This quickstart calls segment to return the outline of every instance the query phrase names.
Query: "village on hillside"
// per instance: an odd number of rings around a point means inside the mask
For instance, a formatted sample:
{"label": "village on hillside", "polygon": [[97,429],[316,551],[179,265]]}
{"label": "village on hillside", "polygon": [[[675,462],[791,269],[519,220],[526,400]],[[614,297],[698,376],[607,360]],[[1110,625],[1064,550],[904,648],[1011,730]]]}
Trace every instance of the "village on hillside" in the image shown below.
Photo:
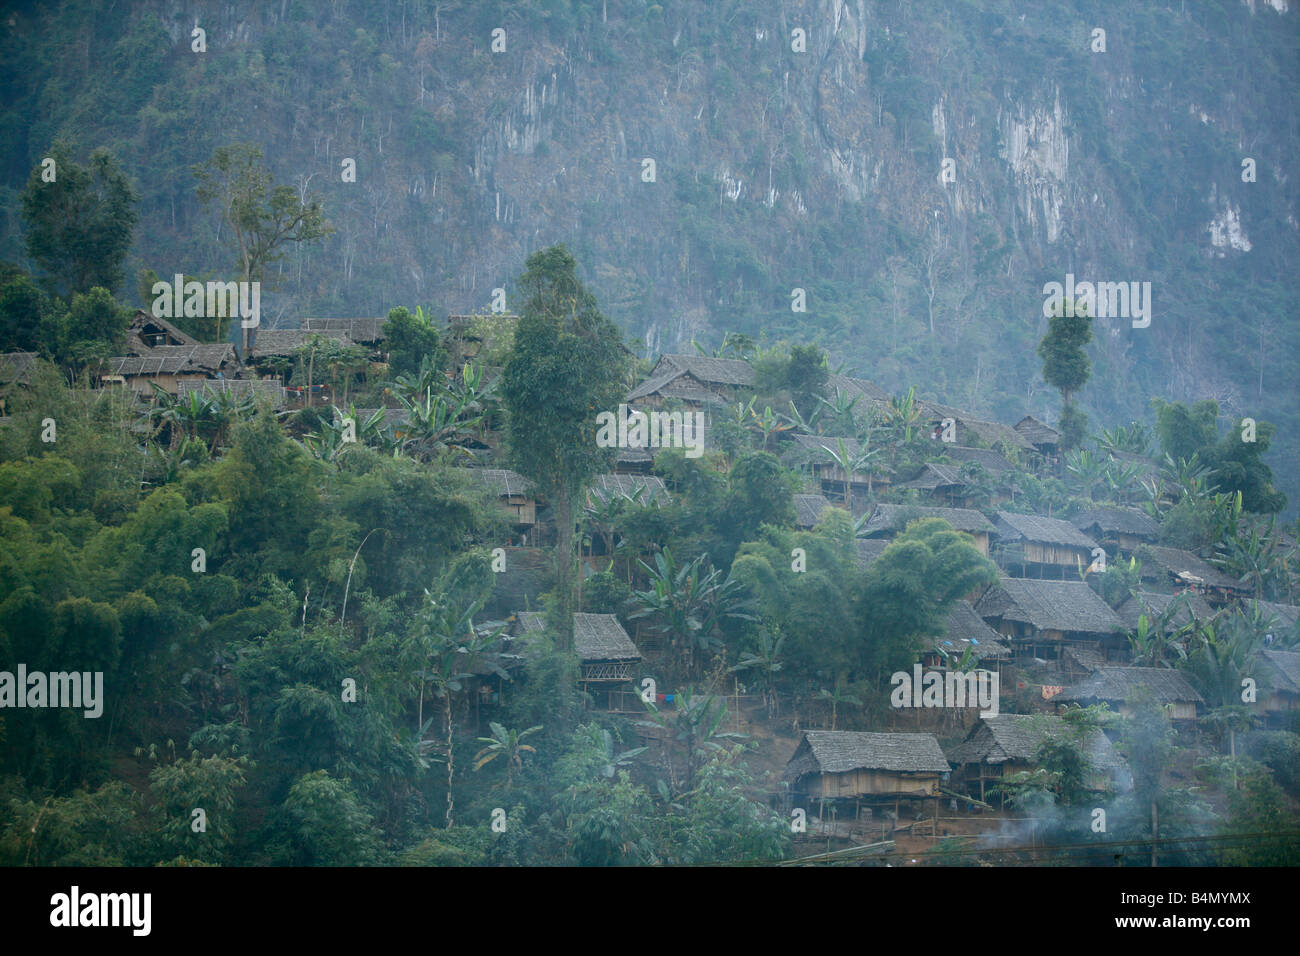
{"label": "village on hillside", "polygon": [[[334,768],[339,704],[301,704],[292,714],[249,695],[255,683],[338,698],[338,676],[365,670],[343,712],[383,691],[418,732],[404,743],[430,770],[413,791],[446,799],[444,835],[474,807],[508,807],[562,724],[594,736],[607,772],[576,788],[610,801],[682,803],[742,799],[732,810],[763,833],[732,858],[822,862],[971,864],[1105,862],[1124,852],[1136,863],[1285,860],[1297,845],[1235,842],[1231,832],[1294,819],[1300,784],[1300,592],[1295,527],[1251,506],[1270,492],[1258,445],[1234,451],[1241,420],[1187,439],[1200,408],[1163,404],[1152,423],[1094,423],[1082,439],[1031,415],[1001,423],[927,397],[927,382],[894,394],[809,346],[726,337],[721,348],[627,362],[607,411],[610,431],[572,496],[519,454],[517,315],[503,312],[433,318],[396,308],[387,318],[303,319],[299,329],[253,329],[243,344],[202,342],[169,320],[135,312],[120,353],[86,361],[73,385],[35,352],[0,354],[3,516],[36,548],[82,549],[88,563],[119,547],[159,595],[169,575],[191,576],[190,540],[166,546],[141,528],[133,496],[107,487],[87,502],[74,478],[41,463],[84,454],[88,432],[117,430],[138,457],[139,494],[175,529],[188,526],[223,588],[184,599],[204,621],[181,652],[128,636],[120,678],[148,686],[172,654],[196,651],[181,711],[161,702],[121,721],[139,735],[188,724],[196,754],[237,759],[225,743],[276,725],[326,751],[302,771]],[[649,863],[665,859],[653,839],[606,820],[602,834],[516,860]],[[281,527],[288,499],[250,525],[236,512],[258,507],[229,482],[263,482],[287,461],[327,518]],[[272,644],[319,632],[339,660],[328,667],[281,661],[277,678],[248,669]],[[480,598],[457,604],[429,580],[475,550],[492,571]],[[404,602],[424,600],[425,636],[377,658]],[[429,855],[483,861],[492,850],[409,831]],[[482,508],[443,527],[419,517],[425,480],[438,486],[439,515]],[[130,632],[127,583],[78,600],[116,602],[113,620]],[[569,830],[596,824],[556,790]],[[61,609],[79,591],[73,582],[42,600]],[[153,548],[181,556],[181,570],[150,563]],[[556,652],[572,654],[572,672],[542,666]],[[42,585],[10,571],[10,595]],[[557,560],[571,546],[571,599]],[[199,512],[221,505],[221,518],[202,532]],[[0,605],[0,627],[20,613]],[[251,441],[280,448],[259,458]],[[45,413],[56,388],[61,411]]]}

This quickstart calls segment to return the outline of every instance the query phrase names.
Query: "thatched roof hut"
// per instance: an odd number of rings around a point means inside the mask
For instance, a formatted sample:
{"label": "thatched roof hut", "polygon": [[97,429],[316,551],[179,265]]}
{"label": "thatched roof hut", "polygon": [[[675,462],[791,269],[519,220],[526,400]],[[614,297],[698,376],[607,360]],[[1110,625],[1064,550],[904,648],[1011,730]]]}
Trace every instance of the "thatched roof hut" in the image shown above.
{"label": "thatched roof hut", "polygon": [[645,506],[671,503],[672,496],[661,478],[651,475],[634,475],[611,473],[594,476],[588,490],[589,495],[593,502],[606,503],[613,499],[624,498],[632,499],[640,488],[644,489],[640,494],[639,503]]}
{"label": "thatched roof hut", "polygon": [[128,326],[126,338],[127,353],[131,355],[147,355],[155,348],[169,346],[190,346],[202,344],[199,340],[164,318],[159,318],[144,310],[137,310]]}
{"label": "thatched roof hut", "polygon": [[1234,596],[1244,595],[1247,591],[1240,581],[1214,567],[1193,552],[1147,544],[1138,549],[1137,556],[1142,565],[1140,576],[1142,581],[1180,588],[1194,588],[1206,594],[1210,599],[1221,603]]}
{"label": "thatched roof hut", "polygon": [[142,355],[118,356],[104,359],[94,373],[100,384],[125,383],[135,391],[148,396],[151,381],[170,393],[177,394],[180,382],[234,377],[241,369],[233,345],[226,343],[159,346]]}
{"label": "thatched roof hut", "polygon": [[1140,616],[1146,615],[1149,624],[1153,624],[1156,618],[1177,601],[1179,606],[1171,622],[1175,628],[1182,628],[1190,623],[1210,620],[1217,613],[1200,595],[1190,591],[1175,595],[1140,590],[1136,592],[1115,611],[1127,630],[1136,630]]}
{"label": "thatched roof hut", "polygon": [[1123,656],[1127,651],[1127,642],[1119,635],[1125,630],[1123,624],[1107,604],[1087,584],[1077,581],[1055,581],[1013,578],[1002,578],[979,598],[975,605],[976,612],[1010,640],[1019,655],[1057,659],[1064,644],[1079,643],[1093,645],[1109,655]]}
{"label": "thatched roof hut", "polygon": [[1158,704],[1165,706],[1173,719],[1190,720],[1197,716],[1197,707],[1204,704],[1203,698],[1188,682],[1180,671],[1167,668],[1137,667],[1103,667],[1078,683],[1067,688],[1052,700],[1062,705],[1076,703],[1085,706],[1100,702],[1112,704],[1123,714],[1132,712],[1128,702],[1135,697],[1144,694],[1148,695]]}
{"label": "thatched roof hut", "polygon": [[[999,781],[1009,774],[1032,768],[1037,764],[1041,746],[1050,740],[1069,738],[1073,731],[1064,719],[1055,715],[997,715],[979,719],[962,742],[949,749],[946,756],[957,769],[955,782],[966,787],[982,801],[986,798],[988,784]],[[1133,782],[1127,765],[1114,749],[1110,741],[1099,728],[1077,738],[1092,767],[1085,778],[1085,788],[1099,792],[1116,787],[1126,790]]]}
{"label": "thatched roof hut", "polygon": [[785,769],[783,778],[795,792],[815,798],[890,796],[935,796],[941,776],[951,770],[934,735],[922,733],[870,733],[846,731],[806,731]]}
{"label": "thatched roof hut", "polygon": [[184,399],[190,391],[233,395],[241,397],[250,397],[258,401],[269,401],[277,409],[285,404],[284,387],[279,379],[223,379],[184,380],[177,383],[177,393],[179,398]]}
{"label": "thatched roof hut", "polygon": [[314,339],[329,340],[341,347],[349,347],[356,344],[345,331],[335,330],[310,331],[303,329],[258,329],[253,331],[253,337],[249,349],[249,357],[254,360],[269,356],[286,356],[294,354],[298,349],[310,345]]}
{"label": "thatched roof hut", "polygon": [[793,498],[796,512],[796,527],[809,529],[815,526],[820,519],[823,511],[832,505],[825,496],[818,494],[795,494]]}
{"label": "thatched roof hut", "polygon": [[302,318],[301,323],[301,330],[308,333],[343,333],[351,341],[359,344],[372,345],[382,340],[385,317],[354,317],[352,318]]}
{"label": "thatched roof hut", "polygon": [[926,518],[940,518],[952,525],[954,529],[972,534],[987,534],[993,531],[994,527],[983,514],[975,510],[882,503],[875,505],[862,531],[867,537],[890,536],[902,532],[911,521]]}
{"label": "thatched roof hut", "polygon": [[1020,434],[1041,453],[1050,455],[1054,452],[1060,441],[1060,432],[1032,416],[1026,415],[1013,428]]}
{"label": "thatched roof hut", "polygon": [[690,404],[726,404],[739,388],[754,385],[755,375],[752,366],[746,361],[702,356],[664,354],[659,360],[647,379],[627,394],[626,401],[655,404],[674,397]]}
{"label": "thatched roof hut", "polygon": [[947,617],[943,634],[934,639],[932,647],[940,659],[934,663],[941,665],[959,661],[969,647],[975,660],[984,664],[1007,660],[1011,657],[1011,649],[1000,640],[1000,635],[981,618],[970,603],[964,600],[959,600],[953,604]]}

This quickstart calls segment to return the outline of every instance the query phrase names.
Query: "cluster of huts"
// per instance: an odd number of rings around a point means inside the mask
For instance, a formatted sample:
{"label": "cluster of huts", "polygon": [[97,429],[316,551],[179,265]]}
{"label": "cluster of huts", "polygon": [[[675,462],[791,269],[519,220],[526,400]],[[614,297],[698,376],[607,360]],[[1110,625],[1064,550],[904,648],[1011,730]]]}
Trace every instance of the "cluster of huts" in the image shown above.
{"label": "cluster of huts", "polygon": [[[87,367],[96,388],[124,388],[146,399],[151,397],[154,385],[170,395],[182,397],[192,391],[248,395],[270,400],[277,408],[287,405],[320,404],[331,399],[327,385],[319,383],[288,386],[282,378],[291,358],[315,343],[331,342],[341,347],[360,345],[370,350],[370,362],[382,363],[383,318],[304,318],[298,330],[249,329],[249,343],[242,351],[232,343],[203,343],[168,320],[139,309],[127,328],[124,354],[94,361]],[[29,384],[30,367],[38,358],[36,353],[16,352],[0,354],[0,386]]]}
{"label": "cluster of huts", "polygon": [[[935,441],[935,458],[902,483],[883,463],[846,471],[844,459],[862,460],[854,437],[785,433],[771,450],[806,475],[807,485],[794,499],[797,527],[814,528],[829,507],[849,508],[862,522],[857,545],[859,567],[868,568],[913,519],[932,516],[946,520],[1000,567],[997,583],[954,604],[942,633],[922,652],[919,664],[928,669],[969,668],[1039,674],[1044,708],[1103,702],[1122,712],[1137,693],[1152,696],[1178,723],[1195,720],[1205,702],[1175,669],[1131,666],[1128,637],[1142,615],[1152,622],[1181,595],[1173,626],[1208,618],[1251,595],[1248,588],[1194,553],[1157,545],[1158,525],[1137,508],[1097,507],[1068,519],[1014,512],[1017,470],[1039,470],[1059,463],[1060,433],[1029,415],[1012,425],[983,420],[955,407],[920,401],[920,429]],[[981,717],[961,743],[944,754],[933,734],[806,731],[785,773],[791,790],[812,799],[934,797],[955,791],[983,801],[990,781],[1030,762],[1045,736],[1066,732],[1062,718],[1046,715]],[[131,325],[126,355],[107,359],[94,371],[100,384],[149,393],[151,383],[180,396],[193,389],[260,391],[281,405],[290,397],[273,369],[315,336],[368,347],[382,361],[382,319],[307,319],[298,330],[256,332],[242,360],[231,344],[201,344],[167,321],[140,311]],[[705,448],[714,416],[743,399],[755,388],[755,370],[747,361],[667,353],[624,399],[631,411],[703,411]],[[673,500],[663,480],[650,473],[662,447],[620,448],[614,470],[591,481],[584,501],[597,529],[583,549],[585,559],[609,558],[619,541],[616,521],[602,527],[599,516],[619,499],[652,506]],[[574,629],[584,685],[598,705],[616,709],[643,658],[614,615],[577,614]],[[473,480],[498,498],[511,517],[513,545],[538,547],[552,530],[532,482],[508,468],[483,467],[470,470]],[[1269,648],[1261,677],[1265,712],[1278,719],[1300,708],[1300,653]],[[1135,557],[1141,560],[1140,590],[1114,610],[1082,578],[1112,562]],[[858,416],[890,409],[890,394],[867,380],[836,374],[826,384]],[[1091,740],[1098,785],[1114,785],[1126,772],[1102,734]],[[0,357],[0,384],[22,381],[34,357],[16,352]],[[458,340],[473,324],[453,315],[448,332],[459,362],[475,354],[480,343]],[[542,615],[525,611],[515,614],[514,639],[542,628]],[[1295,627],[1300,607],[1259,603],[1286,628]],[[877,502],[888,491],[909,491],[907,504]],[[971,507],[978,499],[990,512]]]}

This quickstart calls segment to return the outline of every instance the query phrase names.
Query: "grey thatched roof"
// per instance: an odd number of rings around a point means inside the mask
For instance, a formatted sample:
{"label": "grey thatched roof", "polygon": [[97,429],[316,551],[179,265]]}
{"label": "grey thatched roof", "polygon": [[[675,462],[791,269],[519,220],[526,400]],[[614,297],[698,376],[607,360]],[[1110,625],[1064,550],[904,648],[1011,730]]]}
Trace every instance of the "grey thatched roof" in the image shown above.
{"label": "grey thatched roof", "polygon": [[[1071,728],[1062,717],[1055,715],[1015,715],[1006,714],[981,718],[962,742],[949,750],[946,757],[955,765],[978,763],[996,765],[1011,761],[1034,764],[1042,744],[1048,740],[1071,736]],[[1094,771],[1112,776],[1122,783],[1128,776],[1127,764],[1114,749],[1103,731],[1094,728],[1083,737],[1081,743]]]}
{"label": "grey thatched roof", "polygon": [[1061,654],[1061,661],[1072,662],[1087,673],[1092,673],[1102,667],[1110,666],[1104,655],[1095,650],[1075,645],[1063,647]]}
{"label": "grey thatched roof", "polygon": [[898,772],[947,773],[951,769],[934,735],[923,733],[873,733],[842,731],[807,731],[785,769],[782,779],[794,781],[809,773],[843,773],[861,769]]}
{"label": "grey thatched roof", "polygon": [[0,385],[9,384],[16,384],[23,385],[30,384],[30,372],[32,365],[40,358],[36,352],[9,352],[0,354]]}
{"label": "grey thatched roof", "polygon": [[640,653],[614,614],[574,613],[574,649],[582,660],[641,660]]}
{"label": "grey thatched roof", "polygon": [[1001,642],[1000,637],[976,612],[971,604],[964,600],[958,600],[951,609],[946,621],[944,634],[934,640],[934,648],[943,655],[959,660],[968,646],[973,647],[974,658],[978,660],[1007,658],[1011,656],[1011,650]]}
{"label": "grey thatched roof", "polygon": [[949,459],[959,465],[969,462],[977,463],[987,472],[991,475],[997,475],[1013,470],[1013,466],[1004,456],[994,449],[987,449],[951,444],[945,444],[942,449]]}
{"label": "grey thatched roof", "polygon": [[1003,578],[976,601],[975,610],[985,619],[999,618],[1010,621],[1026,623],[1040,630],[1108,634],[1125,630],[1123,624],[1106,603],[1085,583],[1077,581],[1055,581],[1013,578]]}
{"label": "grey thatched roof", "polygon": [[668,503],[673,499],[661,478],[649,475],[610,474],[595,475],[589,487],[589,493],[592,498],[602,503],[606,503],[612,498],[624,497],[631,498],[639,486],[644,488],[639,500],[641,505],[647,506],[653,503]]}
{"label": "grey thatched roof", "polygon": [[997,514],[997,533],[1004,540],[1013,541],[1024,540],[1052,545],[1086,548],[1090,551],[1098,546],[1095,541],[1081,532],[1067,521],[1043,516],[1019,514],[999,510]]}
{"label": "grey thatched roof", "polygon": [[1095,528],[1103,534],[1118,533],[1154,539],[1159,534],[1159,526],[1150,516],[1136,509],[1112,507],[1098,507],[1086,511],[1069,519],[1073,526],[1083,532],[1088,532]]}
{"label": "grey thatched roof", "polygon": [[499,496],[531,496],[535,484],[529,479],[509,469],[472,468],[465,471],[474,481],[491,489]]}
{"label": "grey thatched roof", "polygon": [[850,398],[859,398],[854,411],[865,411],[872,407],[888,405],[891,399],[890,394],[882,388],[867,380],[836,374],[829,374],[826,384],[826,392],[830,395],[837,389]]}
{"label": "grey thatched roof", "polygon": [[1117,615],[1128,630],[1136,630],[1140,616],[1145,615],[1150,624],[1176,600],[1180,601],[1181,607],[1173,619],[1174,626],[1180,628],[1194,621],[1208,621],[1216,613],[1200,595],[1189,591],[1176,595],[1145,591],[1138,591],[1116,610]]}
{"label": "grey thatched roof", "polygon": [[936,422],[949,418],[955,422],[960,430],[966,430],[982,441],[992,445],[1000,441],[1012,447],[1031,449],[1032,445],[1023,435],[1010,426],[1004,424],[982,420],[961,409],[934,402],[921,402],[922,410]]}
{"label": "grey thatched roof", "polygon": [[900,483],[896,486],[901,489],[912,488],[922,490],[933,490],[938,488],[959,487],[968,484],[967,480],[961,477],[957,465],[938,462],[928,462],[923,465],[922,470],[918,477],[910,481]]}
{"label": "grey thatched roof", "polygon": [[1023,436],[1034,445],[1051,445],[1058,444],[1060,439],[1060,432],[1054,429],[1032,416],[1027,415],[1014,426],[1015,430]]}
{"label": "grey thatched roof", "polygon": [[1262,611],[1277,618],[1280,624],[1285,628],[1294,628],[1300,620],[1300,607],[1261,600],[1257,602]]}
{"label": "grey thatched roof", "polygon": [[277,408],[284,403],[284,389],[281,381],[277,379],[234,379],[222,378],[197,381],[182,381],[177,384],[178,397],[184,398],[191,391],[232,394],[242,396],[251,396],[258,400],[269,399]]}
{"label": "grey thatched roof", "polygon": [[302,318],[301,329],[307,332],[344,332],[352,342],[368,344],[383,339],[382,327],[386,319],[382,317],[357,317],[353,318]]}
{"label": "grey thatched roof", "polygon": [[877,559],[892,542],[888,539],[880,538],[874,539],[856,538],[856,559],[859,569],[865,569]]}
{"label": "grey thatched roof", "polygon": [[1100,668],[1087,678],[1068,688],[1054,698],[1055,702],[1126,701],[1142,690],[1148,691],[1156,703],[1194,702],[1204,703],[1203,699],[1178,670],[1165,668],[1112,666]]}
{"label": "grey thatched roof", "polygon": [[[641,654],[614,614],[593,614],[580,612],[574,614],[574,650],[582,661],[632,661],[641,660]],[[544,630],[546,623],[544,612],[516,612],[519,633],[524,634]]]}
{"label": "grey thatched roof", "polygon": [[794,501],[796,516],[796,527],[811,528],[815,526],[820,519],[822,513],[830,504],[829,500],[820,494],[794,494]]}
{"label": "grey thatched roof", "polygon": [[142,355],[118,356],[104,359],[100,366],[101,374],[119,375],[124,377],[206,372],[219,371],[238,364],[233,345],[226,343],[157,347]]}
{"label": "grey thatched roof", "polygon": [[715,358],[698,355],[667,354],[662,355],[655,371],[667,366],[674,367],[707,385],[752,385],[755,380],[755,374],[752,366],[746,361],[740,360]]}
{"label": "grey thatched roof", "polygon": [[1262,655],[1266,685],[1275,690],[1300,695],[1300,651],[1263,650]]}
{"label": "grey thatched roof", "polygon": [[283,330],[264,329],[256,331],[249,351],[252,356],[259,357],[270,355],[289,355],[310,342],[313,337],[331,340],[342,347],[349,347],[355,344],[346,332],[335,330],[309,331],[301,329]]}
{"label": "grey thatched roof", "polygon": [[901,532],[909,522],[922,518],[940,518],[947,521],[957,530],[973,533],[994,531],[993,525],[979,512],[969,509],[960,509],[890,504],[876,504],[863,528],[863,534],[870,535],[888,532]]}
{"label": "grey thatched roof", "polygon": [[1216,568],[1192,552],[1147,544],[1138,549],[1137,556],[1143,565],[1142,578],[1149,579],[1156,577],[1152,570],[1161,571],[1182,583],[1201,584],[1212,587],[1232,589],[1242,589],[1241,582]]}
{"label": "grey thatched roof", "polygon": [[[137,310],[132,319],[127,331],[127,345],[128,353],[134,355],[146,355],[154,348],[164,345],[181,346],[202,344],[199,340],[184,331],[166,319],[153,316],[149,311]],[[169,340],[156,346],[145,341],[145,335],[163,334]]]}
{"label": "grey thatched roof", "polygon": [[[861,450],[860,442],[856,438],[850,437],[800,434],[788,434],[786,439],[795,446],[789,452],[791,458],[801,463],[814,464],[833,464],[839,451],[839,443],[843,442],[846,455],[857,456]],[[875,474],[886,474],[891,470],[882,463],[874,463],[868,469],[856,473],[863,474],[869,471]]]}

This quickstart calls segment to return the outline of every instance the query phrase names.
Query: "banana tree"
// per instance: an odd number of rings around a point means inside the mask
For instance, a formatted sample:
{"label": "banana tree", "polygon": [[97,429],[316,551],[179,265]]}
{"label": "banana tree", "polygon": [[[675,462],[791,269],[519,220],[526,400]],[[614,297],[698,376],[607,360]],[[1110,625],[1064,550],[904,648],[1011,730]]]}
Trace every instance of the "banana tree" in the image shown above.
{"label": "banana tree", "polygon": [[836,676],[834,689],[830,690],[823,688],[818,691],[814,698],[831,701],[832,721],[831,730],[835,731],[837,724],[838,707],[842,704],[847,704],[855,706],[862,706],[862,700],[858,697],[849,693],[846,689],[843,674]]}
{"label": "banana tree", "polygon": [[538,752],[533,746],[522,743],[525,738],[541,730],[542,726],[534,726],[521,731],[506,728],[497,722],[489,722],[491,736],[478,738],[479,742],[486,744],[474,757],[474,770],[478,771],[498,757],[503,758],[506,766],[505,791],[510,792],[515,771],[523,772],[522,754]]}
{"label": "banana tree", "polygon": [[842,389],[836,388],[831,398],[819,396],[818,403],[813,414],[820,412],[831,419],[834,427],[839,431],[851,431],[855,429],[856,420],[853,413],[856,406],[861,399],[861,395],[857,395],[850,398]]}
{"label": "banana tree", "polygon": [[[712,754],[725,748],[721,741],[743,739],[745,735],[722,730],[728,711],[725,698],[712,695],[697,695],[689,688],[675,694],[675,708],[666,712],[660,710],[655,702],[643,702],[649,719],[637,722],[639,726],[657,729],[678,746],[668,750],[668,769],[674,800],[683,796],[688,804],[695,785],[696,774]],[[676,749],[680,750],[680,763],[674,759]]]}
{"label": "banana tree", "polygon": [[493,650],[505,630],[505,624],[488,634],[474,628],[473,618],[482,607],[485,600],[482,596],[466,601],[448,593],[432,594],[426,590],[425,600],[410,634],[401,647],[401,657],[412,670],[418,685],[417,723],[421,741],[428,726],[423,717],[423,705],[426,689],[443,702],[444,746],[447,768],[447,804],[445,818],[448,829],[453,825],[454,799],[454,703],[477,669],[485,669],[507,680],[509,676],[501,666]]}
{"label": "banana tree", "polygon": [[915,387],[911,387],[905,395],[892,397],[886,415],[886,423],[895,441],[907,445],[921,435],[926,418],[926,414],[915,394]]}
{"label": "banana tree", "polygon": [[[770,719],[775,715],[775,676],[783,668],[782,651],[786,635],[775,626],[771,628],[764,626],[758,628],[757,637],[758,645],[757,650],[742,652],[736,665],[729,668],[729,673],[752,671],[757,674],[763,695],[763,699]],[[777,634],[773,640],[773,632]]]}
{"label": "banana tree", "polygon": [[668,547],[654,555],[654,567],[639,559],[638,564],[651,585],[647,590],[634,590],[632,595],[641,607],[630,615],[631,619],[650,618],[655,621],[651,628],[667,635],[675,652],[688,672],[692,669],[696,652],[705,653],[719,646],[719,626],[724,618],[754,620],[744,610],[748,605],[742,584],[712,566],[704,553],[684,565],[678,565]]}
{"label": "banana tree", "polygon": [[749,409],[750,419],[749,425],[762,436],[762,450],[767,450],[768,442],[774,437],[784,432],[790,431],[794,426],[783,416],[775,414],[769,406],[765,407],[761,415],[752,410],[752,401]]}

